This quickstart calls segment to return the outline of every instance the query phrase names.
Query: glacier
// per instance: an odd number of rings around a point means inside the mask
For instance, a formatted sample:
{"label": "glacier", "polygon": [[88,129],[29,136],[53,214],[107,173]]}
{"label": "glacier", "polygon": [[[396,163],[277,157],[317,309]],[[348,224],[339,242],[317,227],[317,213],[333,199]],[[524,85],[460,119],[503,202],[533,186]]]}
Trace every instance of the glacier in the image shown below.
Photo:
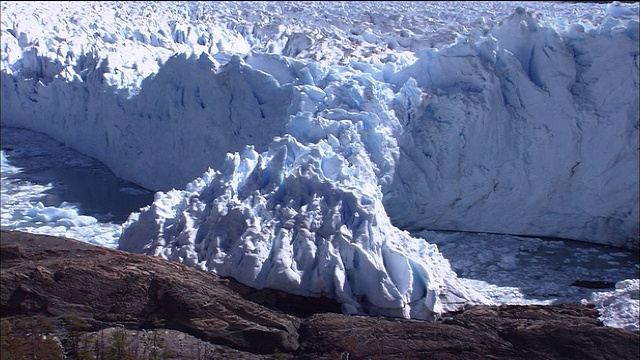
{"label": "glacier", "polygon": [[638,144],[638,4],[573,4],[571,13],[547,3],[493,3],[471,13],[474,3],[367,3],[367,7],[343,3],[256,2],[252,3],[74,3],[26,5],[15,2],[2,2],[2,125],[37,130],[105,163],[119,176],[157,192],[154,203],[129,217],[120,240],[119,249],[156,255],[235,278],[257,288],[271,287],[303,295],[332,297],[342,302],[345,312],[425,318],[487,300],[460,283],[437,247],[411,237],[405,230],[449,230],[565,238],[639,249]]}

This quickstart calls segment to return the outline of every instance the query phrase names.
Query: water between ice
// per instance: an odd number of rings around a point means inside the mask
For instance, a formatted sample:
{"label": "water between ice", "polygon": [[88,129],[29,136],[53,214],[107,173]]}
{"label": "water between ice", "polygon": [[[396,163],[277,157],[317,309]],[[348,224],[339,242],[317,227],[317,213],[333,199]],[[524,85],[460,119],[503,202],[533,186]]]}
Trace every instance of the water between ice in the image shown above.
{"label": "water between ice", "polygon": [[[43,134],[27,130],[2,127],[1,143],[6,162],[2,167],[1,185],[2,205],[2,228],[64,236],[108,247],[116,247],[122,224],[131,212],[136,211],[152,202],[154,193],[117,177],[103,164],[89,157],[83,155]],[[71,214],[95,218],[96,221],[85,222],[78,226],[71,226],[63,221]]]}

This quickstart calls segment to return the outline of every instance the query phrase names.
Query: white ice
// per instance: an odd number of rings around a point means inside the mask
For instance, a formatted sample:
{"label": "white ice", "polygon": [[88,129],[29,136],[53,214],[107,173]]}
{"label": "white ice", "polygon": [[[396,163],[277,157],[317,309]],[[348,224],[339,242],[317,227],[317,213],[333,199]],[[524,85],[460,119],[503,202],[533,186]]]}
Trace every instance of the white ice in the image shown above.
{"label": "white ice", "polygon": [[637,5],[610,4],[504,3],[370,3],[354,6],[343,3],[179,3],[72,3],[31,5],[7,2],[3,4],[2,70],[2,125],[38,130],[101,161],[121,177],[153,190],[179,189],[211,167],[220,168],[227,152],[241,152],[245,145],[253,145],[259,153],[267,150],[273,137],[293,132],[289,119],[307,115],[332,121],[363,121],[363,142],[375,165],[386,211],[394,224],[405,229],[455,230],[560,237],[635,248],[639,246],[638,166],[638,36]]}
{"label": "white ice", "polygon": [[[639,249],[638,144],[638,4],[456,2],[364,3],[283,2],[203,3],[2,3],[2,125],[38,130],[102,162],[121,177],[158,192],[152,205],[129,217],[119,244],[124,249],[155,254],[231,276],[256,287],[273,287],[308,295],[326,295],[342,300],[346,311],[431,319],[440,312],[492,299],[459,279],[428,236],[426,242],[401,230],[450,230],[564,238]],[[517,254],[502,256],[493,264],[494,251],[484,250],[474,258],[482,264],[511,271],[520,267]],[[59,210],[28,209],[26,217],[48,220],[41,211],[61,215]],[[136,194],[122,186],[124,196]]]}
{"label": "white ice", "polygon": [[[626,287],[629,291],[622,292],[613,288],[608,291],[572,286],[575,281],[603,281],[614,283],[637,277],[640,270],[637,253],[617,248],[557,239],[527,238],[498,234],[465,233],[424,231],[412,234],[416,238],[423,238],[436,245],[438,249],[449,262],[461,281],[474,288],[490,301],[499,304],[547,304],[584,301],[594,303],[603,314],[602,318],[606,325],[634,330],[638,327],[637,289]],[[2,128],[2,148],[11,148],[2,169],[2,228],[70,237],[94,244],[115,248],[122,227],[97,213],[88,213],[100,219],[95,225],[78,228],[55,227],[51,224],[37,224],[27,221],[11,222],[11,213],[25,213],[47,193],[54,189],[53,185],[45,186],[36,183],[38,176],[24,177],[31,180],[13,181],[12,177],[24,175],[22,170],[10,164],[23,164],[41,174],[43,169],[58,168],[63,172],[79,165],[90,165],[87,158],[67,148],[60,146],[45,135],[23,130]],[[104,181],[115,185],[114,190],[132,189],[136,191],[123,191],[135,197],[143,190],[138,188],[125,186],[117,182]],[[56,187],[55,193],[59,193],[65,179],[55,177],[49,179]],[[39,154],[34,157],[24,158],[24,153]],[[100,202],[111,202],[110,196],[105,196]],[[107,172],[102,172],[101,177],[115,177]],[[39,164],[26,163],[27,158]],[[61,157],[65,159],[65,165],[60,164]],[[597,292],[600,300],[593,298]],[[82,203],[78,203],[78,208],[83,208]]]}
{"label": "white ice", "polygon": [[606,326],[622,328],[633,331],[640,331],[638,323],[639,306],[640,306],[639,288],[640,280],[636,279],[630,279],[615,283],[615,290],[593,293],[589,299],[583,302],[594,304],[601,314],[600,318]]}

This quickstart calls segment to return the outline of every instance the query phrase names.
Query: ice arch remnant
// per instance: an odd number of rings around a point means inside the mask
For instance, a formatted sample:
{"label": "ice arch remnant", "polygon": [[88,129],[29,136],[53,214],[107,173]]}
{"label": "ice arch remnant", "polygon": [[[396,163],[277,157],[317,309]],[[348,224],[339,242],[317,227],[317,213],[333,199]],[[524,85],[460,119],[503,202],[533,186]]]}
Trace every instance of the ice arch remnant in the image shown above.
{"label": "ice arch remnant", "polygon": [[267,152],[259,154],[250,146],[241,153],[230,154],[220,171],[210,170],[181,191],[158,192],[154,204],[131,216],[124,228],[118,249],[159,256],[205,270],[211,270],[222,276],[230,276],[245,284],[258,288],[273,288],[301,295],[332,298],[342,302],[344,313],[381,315],[434,320],[441,312],[458,310],[470,305],[486,302],[481,295],[463,285],[434,245],[412,237],[391,225],[382,205],[373,165],[364,151],[352,125],[335,134],[333,143],[322,140],[316,144],[305,146],[289,135],[274,140]]}

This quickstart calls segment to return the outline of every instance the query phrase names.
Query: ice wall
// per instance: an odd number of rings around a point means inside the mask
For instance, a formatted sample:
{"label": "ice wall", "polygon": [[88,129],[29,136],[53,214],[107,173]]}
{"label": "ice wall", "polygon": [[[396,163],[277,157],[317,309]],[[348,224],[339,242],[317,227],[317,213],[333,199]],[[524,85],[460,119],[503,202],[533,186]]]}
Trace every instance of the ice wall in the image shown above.
{"label": "ice wall", "polygon": [[[61,5],[58,15],[48,19],[8,9],[18,4],[3,3],[2,70],[2,125],[24,127],[43,132],[108,164],[118,175],[154,190],[180,188],[210,168],[221,168],[226,152],[241,151],[245,145],[254,145],[257,152],[266,151],[274,136],[290,134],[307,147],[326,139],[322,129],[338,127],[345,121],[354,124],[371,162],[388,216],[400,228],[491,232],[560,237],[638,248],[638,33],[637,6],[602,6],[584,19],[549,20],[553,15],[514,9],[499,23],[492,20],[488,9],[477,20],[453,16],[446,25],[427,17],[401,18],[400,4],[387,12],[376,5],[365,13],[338,6],[322,12],[320,3],[301,8],[293,3],[253,13],[230,6],[208,11],[179,4],[177,14],[163,14],[162,5],[92,4],[84,14]],[[282,26],[264,21],[268,10],[278,14]],[[227,27],[216,26],[207,16],[227,21]],[[583,5],[575,5],[571,17],[584,13]],[[420,30],[421,24],[437,32],[439,36]],[[301,117],[314,121],[297,122]]]}
{"label": "ice wall", "polygon": [[272,77],[241,64],[238,57],[218,69],[213,59],[204,53],[198,56],[180,54],[169,58],[157,73],[145,79],[137,95],[130,98],[127,92],[105,83],[104,74],[112,71],[105,59],[94,59],[95,63],[80,80],[70,82],[60,77],[54,77],[45,84],[41,79],[30,77],[24,78],[2,73],[2,125],[28,128],[46,133],[58,140],[104,162],[119,176],[153,190],[184,187],[186,183],[201,175],[209,167],[221,166],[226,152],[241,150],[245,144],[255,144],[257,149],[265,150],[273,136],[281,135],[286,121],[287,107],[292,95],[291,88],[279,86]]}
{"label": "ice wall", "polygon": [[407,228],[429,228],[561,237],[638,248],[638,34],[637,23],[586,33],[581,26],[560,36],[520,8],[484,38],[474,43],[465,39],[446,49],[424,51],[412,66],[390,75],[388,81],[399,86],[397,113],[404,130],[398,140],[401,150],[393,189],[385,194],[385,205],[395,224]]}

